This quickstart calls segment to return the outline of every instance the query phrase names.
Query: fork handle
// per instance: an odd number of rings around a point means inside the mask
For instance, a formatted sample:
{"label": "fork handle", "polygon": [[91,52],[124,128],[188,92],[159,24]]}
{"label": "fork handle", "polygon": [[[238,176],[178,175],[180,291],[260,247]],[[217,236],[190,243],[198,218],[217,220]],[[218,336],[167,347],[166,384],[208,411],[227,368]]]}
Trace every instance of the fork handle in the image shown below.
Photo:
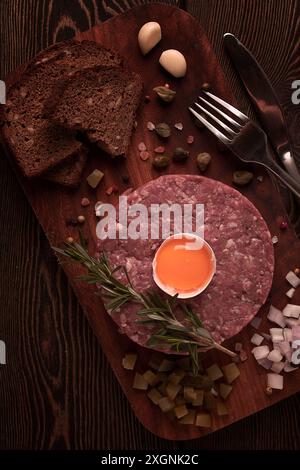
{"label": "fork handle", "polygon": [[269,158],[268,157],[268,162],[264,166],[277,176],[280,181],[288,188],[299,198],[300,198],[300,183],[297,181],[278,165],[273,159]]}

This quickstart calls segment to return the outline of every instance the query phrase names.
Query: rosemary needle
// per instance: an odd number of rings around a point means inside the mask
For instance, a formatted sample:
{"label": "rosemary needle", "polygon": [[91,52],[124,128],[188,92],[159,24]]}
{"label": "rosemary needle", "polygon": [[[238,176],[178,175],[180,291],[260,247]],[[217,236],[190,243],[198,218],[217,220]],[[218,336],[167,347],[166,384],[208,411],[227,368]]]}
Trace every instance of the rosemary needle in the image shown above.
{"label": "rosemary needle", "polygon": [[[106,308],[110,311],[116,311],[125,304],[133,302],[141,305],[141,309],[137,312],[138,317],[137,322],[141,324],[147,324],[158,329],[150,336],[147,346],[155,346],[161,349],[168,349],[178,353],[190,353],[194,374],[198,372],[198,352],[216,349],[236,358],[237,355],[214,341],[208,330],[205,329],[200,319],[188,305],[178,302],[176,296],[170,299],[162,297],[157,291],[152,290],[142,293],[135,291],[132,285],[128,274],[124,266],[111,267],[106,255],[103,251],[98,259],[90,256],[85,248],[77,243],[66,243],[64,249],[54,248],[56,252],[82,264],[87,270],[87,275],[79,277],[88,283],[100,286],[102,295],[104,299]],[[124,272],[128,284],[125,284],[118,280],[115,274],[120,271]],[[179,309],[183,311],[185,318],[185,322],[180,322],[174,313]]]}

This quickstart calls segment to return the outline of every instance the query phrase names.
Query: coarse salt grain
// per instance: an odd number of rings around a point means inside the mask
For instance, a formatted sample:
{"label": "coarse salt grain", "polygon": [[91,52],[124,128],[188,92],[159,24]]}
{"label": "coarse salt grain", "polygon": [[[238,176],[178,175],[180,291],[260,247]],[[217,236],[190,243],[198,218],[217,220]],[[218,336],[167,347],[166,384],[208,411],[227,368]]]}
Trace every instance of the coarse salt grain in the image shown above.
{"label": "coarse salt grain", "polygon": [[155,124],[153,122],[149,121],[147,124],[147,128],[149,131],[153,131],[155,128]]}
{"label": "coarse salt grain", "polygon": [[182,131],[183,129],[183,125],[180,121],[179,123],[175,123],[174,127],[178,130]]}
{"label": "coarse salt grain", "polygon": [[187,137],[187,144],[192,144],[194,141],[194,136],[190,135]]}
{"label": "coarse salt grain", "polygon": [[141,150],[140,155],[141,160],[145,161],[149,159],[150,155],[151,154],[147,151],[142,151]]}
{"label": "coarse salt grain", "polygon": [[147,149],[147,148],[144,142],[142,142],[138,144],[138,149],[140,152],[148,150]]}
{"label": "coarse salt grain", "polygon": [[272,241],[273,244],[277,244],[279,240],[277,236],[273,236],[271,241]]}
{"label": "coarse salt grain", "polygon": [[165,152],[165,147],[163,146],[159,146],[155,148],[154,151],[155,153],[159,153],[160,154]]}
{"label": "coarse salt grain", "polygon": [[85,197],[83,198],[82,198],[81,202],[81,206],[84,207],[88,206],[90,203],[89,199]]}

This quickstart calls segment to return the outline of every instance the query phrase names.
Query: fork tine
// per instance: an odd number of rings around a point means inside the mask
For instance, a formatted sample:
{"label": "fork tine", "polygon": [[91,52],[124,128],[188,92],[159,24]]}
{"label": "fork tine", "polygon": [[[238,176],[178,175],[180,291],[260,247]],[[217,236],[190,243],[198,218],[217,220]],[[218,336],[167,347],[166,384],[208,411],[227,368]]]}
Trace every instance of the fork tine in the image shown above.
{"label": "fork tine", "polygon": [[237,132],[236,132],[230,128],[219,119],[203,107],[199,104],[196,101],[195,105],[199,108],[200,108],[202,112],[203,112],[216,122],[233,137],[233,134],[237,136]]}
{"label": "fork tine", "polygon": [[227,120],[228,120],[229,123],[235,126],[240,130],[243,126],[237,122],[233,119],[218,108],[212,104],[208,101],[203,98],[204,97],[199,96],[199,99],[208,106],[210,107]]}
{"label": "fork tine", "polygon": [[209,122],[202,116],[193,109],[194,108],[189,107],[190,112],[208,128],[215,136],[225,144],[229,143],[232,141],[230,139],[217,129]]}
{"label": "fork tine", "polygon": [[249,121],[249,120],[248,116],[247,116],[231,105],[224,101],[220,98],[209,92],[205,91],[203,91],[206,95],[210,97],[215,101],[223,106],[239,118],[244,121]]}

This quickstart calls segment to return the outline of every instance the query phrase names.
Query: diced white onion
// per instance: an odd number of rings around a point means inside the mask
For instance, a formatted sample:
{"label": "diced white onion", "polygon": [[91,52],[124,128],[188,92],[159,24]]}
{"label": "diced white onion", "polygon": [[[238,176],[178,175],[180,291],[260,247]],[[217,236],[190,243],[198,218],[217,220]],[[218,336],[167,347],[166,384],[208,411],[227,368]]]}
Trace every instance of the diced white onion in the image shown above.
{"label": "diced white onion", "polygon": [[292,337],[290,341],[291,341],[295,340],[300,339],[300,325],[295,325],[297,326],[293,326],[291,330],[292,336]]}
{"label": "diced white onion", "polygon": [[283,333],[283,329],[279,328],[272,328],[270,329],[270,333],[272,341],[273,342],[279,342],[284,340]]}
{"label": "diced white onion", "polygon": [[262,321],[262,318],[258,317],[254,317],[250,323],[252,327],[253,326],[256,329],[258,329]]}
{"label": "diced white onion", "polygon": [[283,310],[283,315],[290,318],[290,317],[298,319],[300,314],[300,305],[291,304],[287,304],[285,308]]}
{"label": "diced white onion", "polygon": [[286,318],[286,325],[290,327],[291,329],[294,326],[300,325],[300,318],[298,319],[290,318]]}
{"label": "diced white onion", "polygon": [[285,320],[282,311],[281,311],[272,305],[271,304],[267,317],[271,322],[275,323],[283,328],[284,328],[285,324]]}
{"label": "diced white onion", "polygon": [[295,288],[291,287],[293,288],[291,288],[286,292],[286,296],[291,299],[294,295],[295,291]]}
{"label": "diced white onion", "polygon": [[284,369],[285,363],[283,362],[276,362],[278,363],[273,363],[271,369],[274,372],[278,374]]}
{"label": "diced white onion", "polygon": [[268,373],[267,376],[267,386],[273,389],[283,390],[283,376],[280,375],[275,373]]}
{"label": "diced white onion", "polygon": [[295,288],[299,286],[300,284],[300,278],[292,271],[290,271],[286,276],[286,280]]}
{"label": "diced white onion", "polygon": [[263,336],[260,335],[256,333],[252,336],[251,341],[251,343],[257,346],[261,345],[261,343],[262,343],[264,339]]}
{"label": "diced white onion", "polygon": [[293,338],[292,329],[288,328],[284,328],[283,332],[284,340],[287,341],[292,342]]}
{"label": "diced white onion", "polygon": [[267,370],[270,370],[272,366],[272,362],[267,359],[268,358],[265,358],[257,360],[257,363],[261,366]]}
{"label": "diced white onion", "polygon": [[252,352],[254,356],[257,361],[261,359],[267,358],[268,355],[270,351],[268,346],[264,345],[265,346],[258,346],[252,349]]}
{"label": "diced white onion", "polygon": [[277,363],[281,361],[283,357],[280,351],[276,349],[275,349],[271,351],[267,357],[271,362]]}

